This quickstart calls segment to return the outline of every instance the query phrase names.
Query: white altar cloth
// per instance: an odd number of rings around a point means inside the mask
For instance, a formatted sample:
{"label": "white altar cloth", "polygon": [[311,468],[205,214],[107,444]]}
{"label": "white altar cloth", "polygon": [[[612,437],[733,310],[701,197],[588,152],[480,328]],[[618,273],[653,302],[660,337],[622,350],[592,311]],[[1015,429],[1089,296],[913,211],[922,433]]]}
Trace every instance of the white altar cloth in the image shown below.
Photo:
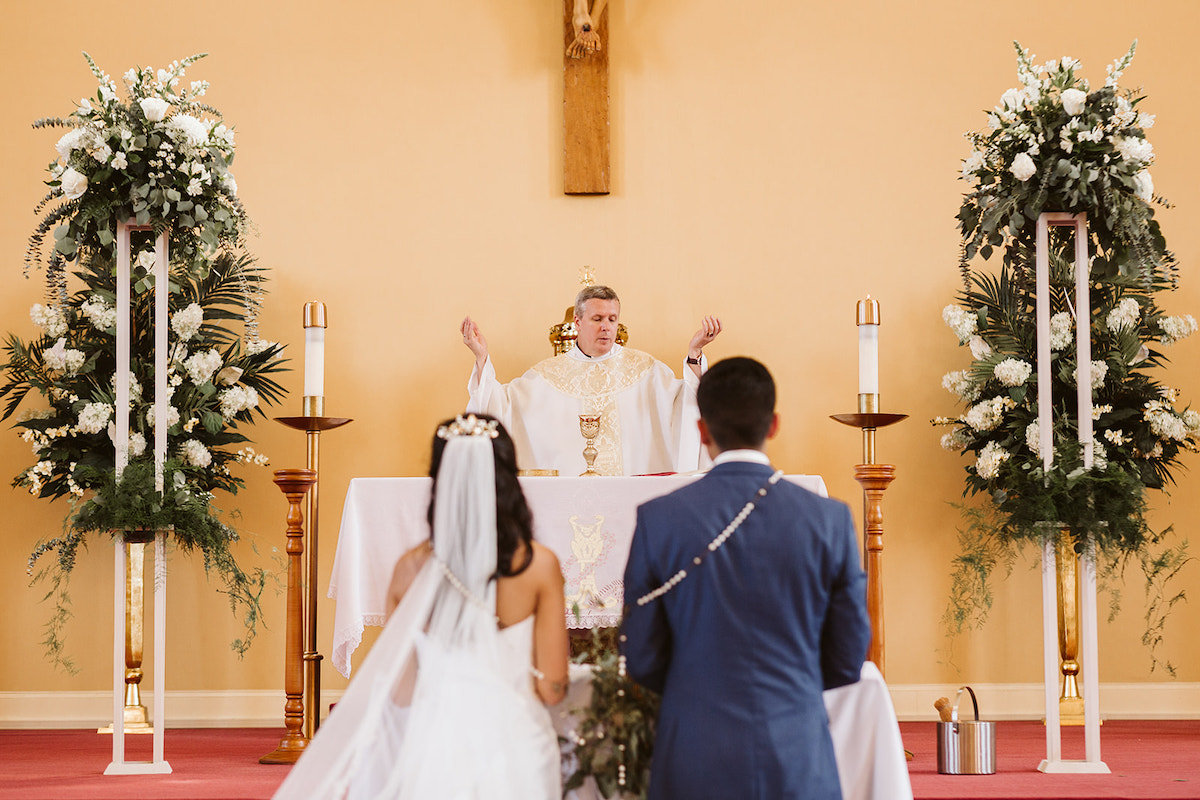
{"label": "white altar cloth", "polygon": [[[904,749],[891,699],[882,675],[874,663],[865,662],[858,682],[824,692],[823,699],[826,706],[844,800],[909,800],[913,798]],[[576,713],[591,701],[591,667],[572,664],[569,694],[565,700],[551,709],[556,731],[569,740],[576,723]],[[567,795],[567,800],[604,800],[591,779]],[[564,772],[574,769],[569,745],[564,744]]]}
{"label": "white altar cloth", "polygon": [[[571,478],[565,477],[522,477],[521,484],[534,517],[534,537],[557,554],[564,573],[569,627],[615,626],[620,621],[624,569],[635,524],[637,506],[697,479],[697,474],[660,476]],[[350,677],[352,653],[360,643],[365,625],[383,626],[386,618],[386,595],[395,563],[405,552],[428,538],[427,512],[430,478],[358,478],[351,480],[345,500],[328,595],[336,601],[331,654],[332,665],[344,676]],[[821,476],[793,475],[786,479],[823,496],[828,494]]]}

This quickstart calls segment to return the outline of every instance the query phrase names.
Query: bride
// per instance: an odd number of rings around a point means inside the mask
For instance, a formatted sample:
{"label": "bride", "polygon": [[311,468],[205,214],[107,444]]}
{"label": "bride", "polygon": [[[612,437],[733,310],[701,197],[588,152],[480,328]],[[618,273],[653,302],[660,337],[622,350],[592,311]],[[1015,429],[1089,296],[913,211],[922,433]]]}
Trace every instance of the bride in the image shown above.
{"label": "bride", "polygon": [[434,440],[431,473],[434,477],[429,513],[432,538],[403,556],[395,569],[388,596],[391,617],[353,682],[274,796],[278,800],[294,798],[445,800],[558,800],[561,796],[560,749],[547,707],[562,700],[567,690],[568,655],[562,574],[555,553],[532,540],[531,516],[517,479],[515,451],[511,438],[497,420],[472,414],[440,425]]}

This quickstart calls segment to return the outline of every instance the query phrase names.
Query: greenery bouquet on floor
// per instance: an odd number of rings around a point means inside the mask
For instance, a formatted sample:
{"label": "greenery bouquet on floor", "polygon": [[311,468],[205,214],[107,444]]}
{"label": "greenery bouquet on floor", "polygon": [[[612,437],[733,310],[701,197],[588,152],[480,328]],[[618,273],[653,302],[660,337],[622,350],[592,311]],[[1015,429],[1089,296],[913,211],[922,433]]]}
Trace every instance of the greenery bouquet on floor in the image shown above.
{"label": "greenery bouquet on floor", "polygon": [[569,760],[573,770],[564,787],[564,792],[582,787],[589,777],[593,779],[602,796],[611,800],[626,798],[644,800],[648,793],[650,768],[660,696],[636,684],[626,674],[617,646],[618,628],[594,628],[589,645],[572,659],[576,663],[590,664],[592,672],[590,701],[586,707],[569,709],[578,721],[567,742],[571,749]]}
{"label": "greenery bouquet on floor", "polygon": [[[1069,57],[1039,65],[1017,44],[1020,88],[1007,90],[988,118],[988,130],[967,134],[974,148],[963,163],[962,178],[971,184],[958,216],[963,239],[963,290],[942,317],[971,357],[968,367],[945,375],[942,385],[963,404],[960,416],[933,420],[951,430],[941,438],[944,449],[975,456],[965,468],[965,495],[982,495],[986,503],[967,507],[948,616],[952,631],[985,616],[992,600],[988,580],[995,566],[1008,562],[1021,544],[1041,542],[1048,531],[1066,530],[1077,553],[1093,545],[1110,569],[1120,569],[1133,556],[1141,561],[1152,588],[1146,640],[1153,655],[1167,610],[1183,596],[1165,591],[1165,584],[1187,562],[1186,542],[1169,548],[1146,522],[1147,491],[1167,489],[1183,452],[1196,449],[1200,413],[1181,404],[1177,392],[1161,381],[1168,347],[1198,330],[1192,315],[1168,315],[1161,302],[1176,285],[1175,261],[1154,218],[1154,206],[1168,204],[1152,190],[1153,147],[1145,137],[1155,118],[1138,109],[1143,98],[1118,87],[1118,79],[1133,57],[1134,47],[1110,67],[1105,85],[1094,89],[1076,73],[1079,63]],[[1087,212],[1091,315],[1075,309],[1073,239],[1050,228],[1050,268],[1052,419],[1038,419],[1034,259],[1036,221],[1043,211]],[[1083,324],[1090,330],[1094,438],[1087,460],[1077,438],[1076,329]],[[1045,471],[1038,432],[1042,421],[1052,426],[1053,464]],[[989,257],[998,249],[1003,255],[999,274],[970,268],[973,256]]]}
{"label": "greenery bouquet on floor", "polygon": [[[89,535],[132,529],[169,529],[176,546],[201,551],[207,570],[216,570],[247,631],[232,647],[244,653],[257,627],[263,570],[244,571],[230,549],[238,537],[214,504],[216,491],[236,492],[245,482],[236,472],[239,464],[266,464],[241,429],[283,395],[272,376],[282,370],[281,346],[258,337],[257,315],[266,277],[244,247],[248,223],[230,168],[234,155],[234,133],[205,101],[207,82],[183,83],[185,69],[202,56],[192,56],[165,69],[133,68],[124,74],[124,99],[116,83],[84,54],[99,85],[69,116],[37,120],[33,127],[62,129],[49,170],[49,192],[36,208],[41,219],[29,241],[24,272],[45,271],[46,302],[33,305],[30,316],[37,333],[26,340],[10,333],[5,342],[1,419],[13,418],[22,438],[31,446],[34,463],[15,477],[14,485],[47,499],[66,498],[70,506],[63,533],[40,541],[29,558],[30,575],[48,581],[57,605],[44,640],[50,657],[71,670],[60,635],[70,612],[66,581]],[[131,359],[128,462],[119,480],[115,470],[116,356],[116,228],[125,219],[153,229],[131,234]],[[156,491],[153,457],[154,424],[153,289],[154,239],[165,231],[169,247],[167,456],[161,492]]]}

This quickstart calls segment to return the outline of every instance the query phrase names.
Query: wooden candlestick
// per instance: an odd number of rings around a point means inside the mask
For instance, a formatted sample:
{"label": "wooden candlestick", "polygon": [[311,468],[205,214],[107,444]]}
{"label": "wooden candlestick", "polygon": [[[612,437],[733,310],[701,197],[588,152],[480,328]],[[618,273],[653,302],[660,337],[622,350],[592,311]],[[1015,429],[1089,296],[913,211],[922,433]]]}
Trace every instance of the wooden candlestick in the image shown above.
{"label": "wooden candlestick", "polygon": [[895,469],[893,465],[861,464],[855,466],[855,477],[862,487],[864,494],[864,565],[867,577],[867,607],[872,629],[872,637],[868,650],[867,659],[873,662],[884,674],[884,618],[882,581],[883,567],[883,523],[882,502],[884,492],[895,477]]}
{"label": "wooden candlestick", "polygon": [[286,529],[288,562],[286,638],[284,681],[286,700],[284,710],[284,723],[287,731],[275,751],[259,759],[261,764],[293,764],[298,760],[309,740],[304,733],[304,667],[302,647],[303,643],[303,589],[304,519],[300,504],[316,480],[316,471],[309,469],[281,469],[274,472],[274,481],[285,494],[289,504]]}
{"label": "wooden candlestick", "polygon": [[886,677],[882,575],[883,527],[882,502],[884,492],[895,477],[895,466],[875,463],[875,434],[877,428],[888,426],[905,419],[908,415],[875,412],[832,415],[832,419],[849,426],[861,428],[863,435],[863,463],[855,466],[855,478],[863,488],[864,568],[867,578],[867,608],[872,630],[872,637],[867,656]]}

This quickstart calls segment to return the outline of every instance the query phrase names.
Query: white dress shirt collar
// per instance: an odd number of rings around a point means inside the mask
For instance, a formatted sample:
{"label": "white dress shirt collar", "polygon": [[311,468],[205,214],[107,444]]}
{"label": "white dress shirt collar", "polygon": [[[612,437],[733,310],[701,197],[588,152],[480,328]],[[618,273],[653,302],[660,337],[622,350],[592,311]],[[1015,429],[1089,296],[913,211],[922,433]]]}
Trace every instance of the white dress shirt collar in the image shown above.
{"label": "white dress shirt collar", "polygon": [[568,356],[575,360],[587,362],[603,362],[617,355],[621,348],[621,345],[614,343],[609,352],[603,355],[594,357],[588,356],[579,349],[577,344],[573,345],[572,349],[567,352]]}
{"label": "white dress shirt collar", "polygon": [[768,466],[772,465],[769,458],[763,451],[751,449],[731,449],[719,453],[713,460],[713,467],[723,463],[736,462],[746,462],[762,464]]}

